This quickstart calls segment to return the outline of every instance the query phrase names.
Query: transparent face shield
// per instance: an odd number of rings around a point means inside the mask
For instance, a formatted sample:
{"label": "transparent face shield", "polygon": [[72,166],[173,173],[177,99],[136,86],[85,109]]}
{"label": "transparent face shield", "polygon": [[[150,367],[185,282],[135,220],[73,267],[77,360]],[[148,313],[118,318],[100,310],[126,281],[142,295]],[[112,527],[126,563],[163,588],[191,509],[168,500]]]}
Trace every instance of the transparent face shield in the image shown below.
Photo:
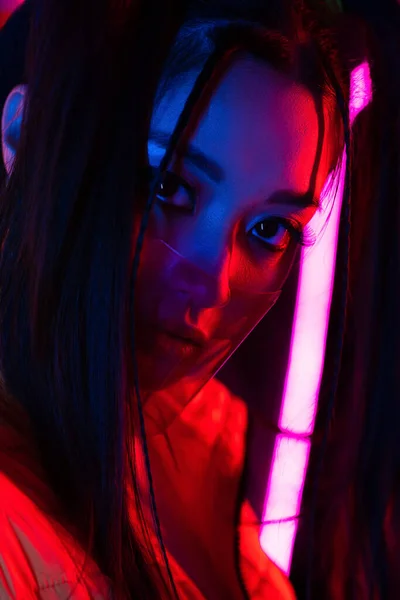
{"label": "transparent face shield", "polygon": [[172,420],[219,370],[232,354],[277,301],[288,272],[296,254],[296,249],[289,248],[279,271],[280,276],[266,277],[262,264],[255,264],[234,253],[223,259],[223,264],[216,267],[204,250],[191,257],[184,256],[165,240],[153,236],[151,226],[143,244],[137,282],[137,316],[138,366],[140,390],[148,420],[153,418],[161,428]]}
{"label": "transparent face shield", "polygon": [[[156,373],[152,343],[147,343],[147,351],[139,359],[139,373],[144,402],[150,406],[148,413],[158,424],[160,415],[168,424],[215,375],[244,401],[252,427],[246,446],[248,470],[244,495],[251,508],[250,527],[246,521],[241,523],[240,534],[245,537],[251,528],[252,543],[289,575],[297,530],[323,367],[335,268],[337,243],[343,191],[345,154],[335,182],[330,181],[322,194],[322,211],[316,214],[311,223],[315,232],[321,232],[315,247],[289,254],[280,280],[267,282],[259,269],[233,257],[228,261],[225,293],[221,293],[220,307],[200,323],[208,341],[203,348],[184,347],[179,353],[175,345],[168,353],[168,342],[159,344],[168,358]],[[196,322],[196,307],[190,306],[194,298],[203,297],[203,311],[221,285],[221,280],[207,270],[199,257],[185,255],[166,240],[150,234],[145,239],[138,284],[147,290],[141,301],[146,303],[146,314],[164,313],[165,323],[172,323],[177,300],[186,301],[187,312],[180,310],[180,314],[192,315],[192,323]],[[351,122],[372,99],[368,63],[364,63],[353,71],[351,81]],[[144,322],[138,322],[138,336],[142,343],[149,334]],[[278,306],[267,316],[279,298],[285,281],[285,288]],[[161,282],[155,286],[155,276],[162,273]],[[157,407],[163,406],[163,414],[158,414]],[[139,315],[144,308],[138,305]]]}
{"label": "transparent face shield", "polygon": [[[138,377],[148,434],[156,433],[168,427],[216,374],[235,392],[239,393],[250,415],[254,398],[258,409],[258,428],[253,429],[245,449],[248,453],[245,497],[254,509],[251,515],[251,525],[259,546],[283,571],[289,573],[309,454],[323,365],[336,258],[336,249],[343,188],[344,169],[343,160],[338,180],[327,187],[335,192],[335,198],[323,196],[323,208],[334,207],[320,240],[311,250],[288,252],[276,279],[268,280],[264,264],[256,265],[232,254],[216,268],[207,252],[191,250],[188,245],[184,248],[151,225],[146,232],[140,258],[136,288],[136,329]],[[265,317],[278,300],[288,276],[290,280],[292,303],[280,324],[284,326],[288,343],[280,362],[283,369],[272,371],[261,364],[259,382],[268,378],[281,380],[273,411],[268,387],[261,387],[244,374],[241,386],[236,384],[251,361],[251,344],[256,334],[268,321]],[[352,79],[353,119],[371,99],[368,65],[363,65],[354,71]],[[327,217],[327,210],[316,215],[315,231],[319,232]],[[274,423],[275,427],[267,440],[262,420]],[[294,279],[289,275],[294,263],[299,265]],[[278,355],[282,349],[278,344],[272,349]],[[199,424],[199,436],[204,432]],[[264,334],[270,336],[271,328]]]}

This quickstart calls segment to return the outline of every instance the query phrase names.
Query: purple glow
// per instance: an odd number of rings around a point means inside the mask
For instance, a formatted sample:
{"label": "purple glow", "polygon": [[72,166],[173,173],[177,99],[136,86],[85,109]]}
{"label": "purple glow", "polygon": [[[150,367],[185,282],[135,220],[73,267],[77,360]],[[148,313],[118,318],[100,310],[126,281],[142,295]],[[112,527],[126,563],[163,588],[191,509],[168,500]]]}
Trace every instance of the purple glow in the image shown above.
{"label": "purple glow", "polygon": [[368,104],[372,98],[372,83],[370,75],[369,63],[365,62],[353,70],[351,77],[350,90],[350,100],[349,107],[351,124],[356,117]]}
{"label": "purple glow", "polygon": [[[326,219],[326,209],[334,203],[328,224],[313,248],[303,250],[288,369],[278,425],[283,434],[277,435],[263,515],[263,521],[293,518],[285,527],[266,525],[262,528],[260,542],[264,551],[284,572],[289,573],[295,537],[297,532],[297,516],[299,512],[307,467],[310,444],[309,437],[313,431],[317,406],[317,401],[322,373],[332,293],[332,287],[336,255],[339,218],[342,201],[344,173],[342,160],[339,183],[328,181],[322,196],[323,209],[312,218],[311,228],[320,231]],[[288,442],[283,444],[283,438]]]}
{"label": "purple glow", "polygon": [[338,178],[340,182],[328,180],[322,195],[322,210],[315,215],[311,222],[311,229],[320,233],[326,222],[327,213],[332,205],[332,211],[325,230],[321,234],[313,248],[303,250],[302,256],[291,346],[289,358],[289,364],[278,426],[281,430],[302,436],[310,436],[313,430],[317,405],[316,400],[318,395],[324,360],[324,355],[331,301],[336,255],[339,218],[342,201],[344,156]]}
{"label": "purple glow", "polygon": [[[310,437],[313,433],[324,360],[335,269],[340,212],[342,205],[346,155],[344,151],[337,180],[327,182],[322,195],[322,210],[317,213],[310,224],[318,233],[326,219],[326,208],[333,206],[327,226],[312,249],[304,249],[302,253],[300,274],[288,368],[278,425],[282,433],[276,436],[271,470],[267,487],[263,515],[263,522],[274,521],[261,527],[260,543],[264,551],[284,572],[289,573],[296,534],[310,447]],[[350,90],[350,120],[352,124],[358,114],[372,100],[372,87],[368,63],[364,62],[352,72]]]}

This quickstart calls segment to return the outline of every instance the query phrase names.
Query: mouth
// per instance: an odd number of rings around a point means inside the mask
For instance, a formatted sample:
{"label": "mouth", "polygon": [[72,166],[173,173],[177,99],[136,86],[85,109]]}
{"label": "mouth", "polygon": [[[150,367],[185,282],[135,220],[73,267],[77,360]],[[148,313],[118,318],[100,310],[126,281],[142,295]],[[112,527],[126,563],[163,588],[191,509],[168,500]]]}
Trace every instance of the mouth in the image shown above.
{"label": "mouth", "polygon": [[209,345],[210,341],[209,337],[200,329],[187,324],[182,321],[179,322],[171,320],[161,321],[144,324],[143,322],[139,324],[139,328],[137,333],[141,351],[145,355],[150,355],[154,352],[160,353],[160,360],[162,356],[163,364],[167,364],[170,359],[194,358],[197,361]]}
{"label": "mouth", "polygon": [[205,347],[208,341],[208,337],[201,329],[181,323],[174,323],[162,323],[160,327],[160,331],[171,338],[184,344],[187,344],[197,348],[201,348]]}
{"label": "mouth", "polygon": [[161,331],[161,333],[176,341],[186,345],[190,345],[194,347],[200,348],[201,347],[199,343],[198,343],[193,339],[192,338],[176,334],[176,333],[165,330],[166,331]]}
{"label": "mouth", "polygon": [[166,330],[159,329],[156,334],[156,344],[165,357],[173,357],[181,359],[193,357],[198,354],[202,347],[192,339],[177,334]]}
{"label": "mouth", "polygon": [[183,333],[172,330],[165,330],[166,335],[170,336],[171,338],[181,342],[181,343],[186,344],[198,349],[204,348],[206,344],[206,338],[202,334],[186,333],[188,332]]}

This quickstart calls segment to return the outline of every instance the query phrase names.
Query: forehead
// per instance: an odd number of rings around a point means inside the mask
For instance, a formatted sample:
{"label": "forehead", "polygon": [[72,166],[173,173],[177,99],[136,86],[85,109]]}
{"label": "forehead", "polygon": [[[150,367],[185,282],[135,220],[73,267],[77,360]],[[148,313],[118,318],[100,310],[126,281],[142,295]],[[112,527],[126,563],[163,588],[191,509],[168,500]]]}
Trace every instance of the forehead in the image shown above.
{"label": "forehead", "polygon": [[[184,139],[220,164],[229,182],[238,187],[245,181],[248,190],[250,181],[257,188],[262,186],[268,194],[268,188],[285,188],[304,193],[308,190],[316,156],[319,132],[318,116],[312,94],[304,87],[255,58],[245,56],[236,60],[229,68],[214,90],[210,100],[190,135],[190,139]],[[171,134],[174,128],[195,80],[195,74],[191,74],[167,93],[153,115],[152,128]],[[316,191],[318,194],[328,170],[327,152],[323,152]]]}

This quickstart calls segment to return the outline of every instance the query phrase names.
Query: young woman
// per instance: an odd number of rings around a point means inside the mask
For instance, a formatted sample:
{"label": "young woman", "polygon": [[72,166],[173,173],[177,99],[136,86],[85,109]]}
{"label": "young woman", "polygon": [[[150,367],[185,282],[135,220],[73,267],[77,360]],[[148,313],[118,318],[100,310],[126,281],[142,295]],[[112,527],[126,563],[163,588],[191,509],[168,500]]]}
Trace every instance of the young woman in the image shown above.
{"label": "young woman", "polygon": [[[11,91],[2,114],[3,153],[7,174],[0,207],[1,257],[0,337],[2,384],[0,590],[4,598],[64,597],[169,598],[294,598],[290,583],[264,554],[258,542],[259,519],[243,488],[248,407],[212,377],[277,300],[302,246],[310,242],[309,223],[321,204],[321,193],[347,145],[347,177],[351,158],[348,101],[348,75],[328,20],[335,15],[303,10],[262,11],[249,22],[223,12],[212,19],[196,6],[186,15],[169,3],[48,2],[34,4],[26,83]],[[343,206],[348,210],[348,185]]]}

